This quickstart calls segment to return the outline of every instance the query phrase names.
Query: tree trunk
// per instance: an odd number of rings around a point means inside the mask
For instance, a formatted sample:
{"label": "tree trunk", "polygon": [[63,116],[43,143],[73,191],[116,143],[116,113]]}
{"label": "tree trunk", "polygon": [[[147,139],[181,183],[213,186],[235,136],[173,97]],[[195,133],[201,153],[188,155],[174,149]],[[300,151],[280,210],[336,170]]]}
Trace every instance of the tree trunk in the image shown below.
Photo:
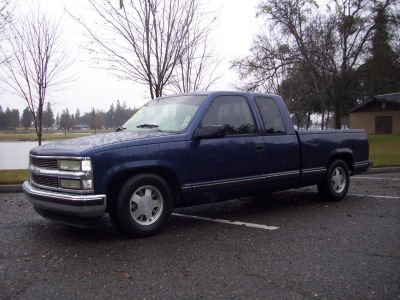
{"label": "tree trunk", "polygon": [[322,110],[321,123],[321,130],[324,130],[325,120],[325,110]]}
{"label": "tree trunk", "polygon": [[329,128],[330,114],[329,110],[328,109],[327,114],[325,128],[327,131]]}
{"label": "tree trunk", "polygon": [[310,120],[311,115],[310,111],[307,115],[306,131],[307,130],[309,129],[311,118]]}
{"label": "tree trunk", "polygon": [[340,108],[341,104],[342,103],[338,103],[335,108],[335,129],[341,129],[341,122],[342,118],[341,107]]}
{"label": "tree trunk", "polygon": [[[38,139],[39,147],[42,143],[42,131],[43,123],[42,125],[43,109],[43,99],[40,95],[39,97],[39,100],[38,115],[39,124],[37,125],[39,126],[38,131]],[[41,89],[38,90],[41,92]]]}

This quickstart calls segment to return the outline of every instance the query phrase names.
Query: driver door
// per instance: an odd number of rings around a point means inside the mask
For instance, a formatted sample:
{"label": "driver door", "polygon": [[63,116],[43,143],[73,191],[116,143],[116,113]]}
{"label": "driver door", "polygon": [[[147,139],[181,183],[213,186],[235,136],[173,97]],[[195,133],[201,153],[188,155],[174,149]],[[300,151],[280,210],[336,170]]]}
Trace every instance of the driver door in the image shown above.
{"label": "driver door", "polygon": [[262,137],[259,135],[252,111],[247,99],[243,96],[237,95],[229,96],[217,96],[210,105],[199,126],[206,125],[224,125],[225,137],[207,139],[193,140],[189,143],[190,155],[190,177],[194,188],[197,185],[212,189],[223,185],[230,184],[234,185],[241,182],[247,183],[251,183],[253,179],[258,182],[262,181],[262,175],[265,165],[265,154]]}

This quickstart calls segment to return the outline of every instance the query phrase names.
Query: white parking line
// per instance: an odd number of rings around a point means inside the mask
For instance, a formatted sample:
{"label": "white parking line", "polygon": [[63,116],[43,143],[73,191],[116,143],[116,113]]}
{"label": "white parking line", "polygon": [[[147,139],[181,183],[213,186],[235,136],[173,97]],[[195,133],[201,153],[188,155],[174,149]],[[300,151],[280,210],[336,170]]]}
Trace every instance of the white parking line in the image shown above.
{"label": "white parking line", "polygon": [[279,229],[279,227],[263,225],[259,224],[250,223],[235,221],[226,220],[222,219],[216,219],[204,217],[189,215],[182,214],[176,213],[172,213],[172,215],[180,217],[189,218],[200,220],[227,224],[234,225],[243,226],[268,230],[274,230]]}
{"label": "white parking line", "polygon": [[349,196],[364,197],[374,198],[391,199],[400,199],[400,197],[396,196],[391,196],[371,195],[355,194],[348,194]]}
{"label": "white parking line", "polygon": [[358,176],[354,176],[351,178],[360,179],[365,179],[380,180],[388,180],[399,181],[400,179],[400,178],[387,178],[371,177]]}

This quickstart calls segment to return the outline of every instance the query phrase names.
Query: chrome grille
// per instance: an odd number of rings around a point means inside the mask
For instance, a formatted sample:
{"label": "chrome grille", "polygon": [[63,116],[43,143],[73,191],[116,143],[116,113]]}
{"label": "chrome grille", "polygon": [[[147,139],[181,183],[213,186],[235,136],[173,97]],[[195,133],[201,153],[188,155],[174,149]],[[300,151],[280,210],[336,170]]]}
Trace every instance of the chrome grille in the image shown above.
{"label": "chrome grille", "polygon": [[57,170],[58,168],[58,161],[57,159],[53,159],[41,158],[31,156],[31,161],[32,165],[36,166],[36,167],[48,169],[53,169]]}
{"label": "chrome grille", "polygon": [[39,185],[41,185],[50,187],[59,188],[59,182],[57,177],[44,176],[42,175],[31,174],[33,182]]}

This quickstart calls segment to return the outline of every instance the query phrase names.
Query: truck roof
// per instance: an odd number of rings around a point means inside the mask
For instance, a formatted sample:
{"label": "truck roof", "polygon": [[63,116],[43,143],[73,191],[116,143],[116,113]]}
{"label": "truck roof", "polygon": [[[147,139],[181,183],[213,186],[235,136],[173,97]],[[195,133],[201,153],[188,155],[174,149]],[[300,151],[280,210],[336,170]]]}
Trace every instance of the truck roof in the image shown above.
{"label": "truck roof", "polygon": [[215,95],[220,95],[218,94],[225,95],[254,95],[262,95],[272,97],[279,97],[280,99],[280,96],[274,94],[266,93],[255,92],[239,91],[233,91],[219,90],[217,91],[200,91],[183,93],[179,93],[160,97],[161,98],[165,98],[174,97],[180,95],[202,95],[207,96],[212,94]]}

